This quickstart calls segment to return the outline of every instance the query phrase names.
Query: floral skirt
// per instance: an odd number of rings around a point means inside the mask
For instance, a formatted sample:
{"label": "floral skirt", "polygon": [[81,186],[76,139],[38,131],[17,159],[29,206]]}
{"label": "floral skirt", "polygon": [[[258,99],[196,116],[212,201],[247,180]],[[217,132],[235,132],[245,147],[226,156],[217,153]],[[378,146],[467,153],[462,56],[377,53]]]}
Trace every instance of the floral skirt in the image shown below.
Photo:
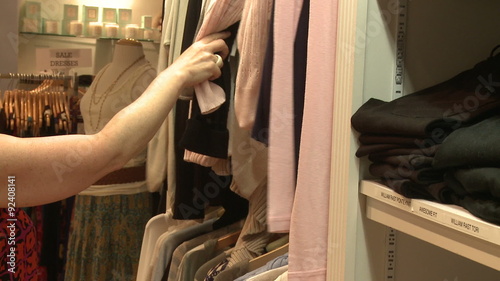
{"label": "floral skirt", "polygon": [[96,196],[77,195],[75,200],[74,215],[71,226],[66,263],[65,280],[77,281],[81,280],[110,281],[114,280],[127,281],[135,281],[145,225],[152,216],[152,194],[148,192],[130,195]]}

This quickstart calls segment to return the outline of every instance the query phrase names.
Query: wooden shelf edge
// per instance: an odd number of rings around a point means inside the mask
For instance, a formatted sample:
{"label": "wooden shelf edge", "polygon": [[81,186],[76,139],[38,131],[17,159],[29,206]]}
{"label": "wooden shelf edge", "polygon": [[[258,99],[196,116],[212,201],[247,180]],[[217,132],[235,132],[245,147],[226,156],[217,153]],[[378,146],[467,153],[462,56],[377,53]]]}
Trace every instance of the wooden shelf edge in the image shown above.
{"label": "wooden shelf edge", "polygon": [[[500,227],[488,223],[473,217],[466,211],[454,206],[449,206],[423,200],[412,200],[404,197],[375,181],[362,181],[360,187],[363,194],[367,196],[366,216],[370,219],[447,250],[497,270],[500,270],[500,236],[496,233],[500,232]],[[480,235],[471,231],[473,227],[467,229],[462,225],[449,225],[439,219],[452,219],[465,223],[470,223],[485,232]],[[421,206],[429,207],[429,212],[439,212],[441,217],[427,215],[427,211],[423,214],[419,214]],[[409,201],[401,201],[405,199]]]}

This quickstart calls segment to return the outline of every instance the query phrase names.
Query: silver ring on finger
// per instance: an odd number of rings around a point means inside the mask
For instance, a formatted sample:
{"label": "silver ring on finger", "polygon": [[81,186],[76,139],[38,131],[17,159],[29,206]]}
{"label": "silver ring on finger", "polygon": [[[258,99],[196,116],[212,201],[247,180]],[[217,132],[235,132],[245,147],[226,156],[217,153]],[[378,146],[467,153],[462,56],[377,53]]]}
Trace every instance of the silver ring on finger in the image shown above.
{"label": "silver ring on finger", "polygon": [[216,58],[215,64],[216,62],[217,67],[222,68],[223,66],[223,60],[221,56],[217,54],[214,54]]}

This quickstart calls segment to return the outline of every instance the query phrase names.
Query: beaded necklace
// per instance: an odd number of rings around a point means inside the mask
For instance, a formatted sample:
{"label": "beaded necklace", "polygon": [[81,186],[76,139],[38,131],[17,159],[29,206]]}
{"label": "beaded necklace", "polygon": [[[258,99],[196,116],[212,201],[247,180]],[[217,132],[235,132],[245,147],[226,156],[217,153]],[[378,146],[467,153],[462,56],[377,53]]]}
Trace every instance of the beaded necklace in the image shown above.
{"label": "beaded necklace", "polygon": [[[101,74],[97,79],[96,83],[93,84],[93,91],[89,105],[89,117],[90,125],[96,132],[99,126],[101,119],[103,105],[105,102],[109,94],[112,90],[118,81],[124,74],[128,70],[136,64],[145,57],[145,54],[136,60],[130,65],[122,71],[109,87],[106,90],[101,97],[96,100],[96,92],[97,84],[99,84],[101,78],[107,69],[110,65],[109,63],[103,70]],[[92,104],[96,105],[100,103],[100,105],[97,123],[94,129],[91,112]]]}

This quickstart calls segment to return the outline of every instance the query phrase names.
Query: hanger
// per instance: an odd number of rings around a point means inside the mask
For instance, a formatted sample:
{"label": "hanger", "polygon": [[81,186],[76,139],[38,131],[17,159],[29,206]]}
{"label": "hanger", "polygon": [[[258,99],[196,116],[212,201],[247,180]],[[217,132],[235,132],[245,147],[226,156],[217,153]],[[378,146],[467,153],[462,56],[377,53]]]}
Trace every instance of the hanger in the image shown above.
{"label": "hanger", "polygon": [[236,244],[237,241],[241,232],[241,230],[240,230],[238,231],[237,231],[222,237],[218,239],[215,248],[216,251],[222,250]]}
{"label": "hanger", "polygon": [[4,112],[6,116],[6,124],[8,128],[9,122],[9,100],[10,90],[9,92],[8,90],[4,92],[3,101],[3,107],[5,112]]}
{"label": "hanger", "polygon": [[13,100],[14,102],[13,95],[13,91],[9,91],[8,93],[8,97],[6,99],[7,110],[8,116],[8,126],[10,130],[13,130],[14,126],[14,109]]}
{"label": "hanger", "polygon": [[274,250],[267,253],[261,255],[249,261],[248,270],[252,271],[263,266],[268,262],[288,252],[289,244],[290,243],[286,243],[286,244]]}

